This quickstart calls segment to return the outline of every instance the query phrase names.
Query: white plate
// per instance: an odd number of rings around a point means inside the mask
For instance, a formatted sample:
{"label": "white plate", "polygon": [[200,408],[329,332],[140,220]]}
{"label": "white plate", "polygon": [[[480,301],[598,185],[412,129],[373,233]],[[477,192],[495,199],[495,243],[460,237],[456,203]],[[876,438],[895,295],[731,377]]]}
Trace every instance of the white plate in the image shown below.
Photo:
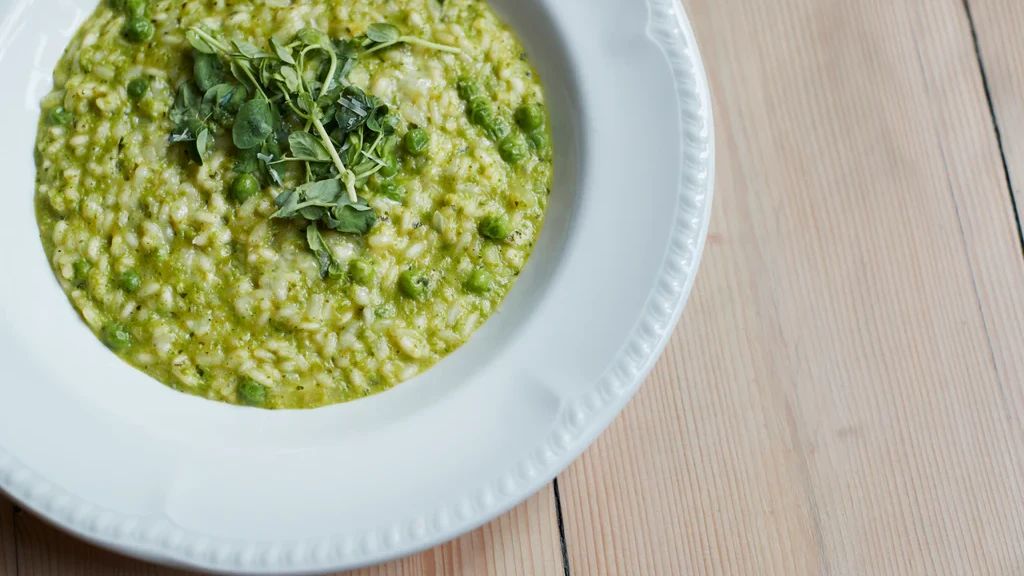
{"label": "white plate", "polygon": [[556,145],[555,182],[543,231],[528,265],[500,311],[465,346],[422,375],[383,394],[346,404],[303,412],[242,409],[174,392],[118,360],[84,327],[55,282],[39,242],[33,210],[33,145],[40,97],[49,89],[52,69],[75,28],[95,4],[94,0],[18,0],[0,5],[0,113],[4,209],[0,215],[0,411],[0,487],[33,512],[91,542],[149,560],[216,571],[253,574],[322,572],[371,564],[427,548],[481,525],[541,488],[581,453],[627,403],[667,341],[692,285],[707,229],[713,177],[713,133],[708,89],[694,39],[677,0],[491,0],[494,7],[518,32],[545,85]]}

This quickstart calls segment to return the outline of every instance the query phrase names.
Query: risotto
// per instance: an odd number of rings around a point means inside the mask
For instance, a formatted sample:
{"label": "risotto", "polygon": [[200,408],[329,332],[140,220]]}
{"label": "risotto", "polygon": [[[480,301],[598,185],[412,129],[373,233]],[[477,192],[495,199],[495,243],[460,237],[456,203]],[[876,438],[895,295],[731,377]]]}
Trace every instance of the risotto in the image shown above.
{"label": "risotto", "polygon": [[75,34],[54,72],[54,89],[44,98],[36,146],[36,207],[41,239],[58,280],[88,327],[120,358],[176,390],[220,401],[267,408],[311,408],[366,396],[411,378],[460,346],[498,308],[525,264],[541,226],[552,179],[552,151],[541,86],[514,34],[479,0],[251,0],[105,0]]}

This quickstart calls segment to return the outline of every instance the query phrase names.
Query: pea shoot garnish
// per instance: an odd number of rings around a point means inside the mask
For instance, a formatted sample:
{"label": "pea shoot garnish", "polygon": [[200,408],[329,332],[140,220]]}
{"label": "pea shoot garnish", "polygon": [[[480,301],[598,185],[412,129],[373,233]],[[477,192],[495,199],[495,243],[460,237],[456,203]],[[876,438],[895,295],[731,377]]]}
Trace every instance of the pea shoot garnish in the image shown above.
{"label": "pea shoot garnish", "polygon": [[[173,126],[169,142],[185,144],[189,158],[200,165],[214,147],[216,134],[230,132],[231,143],[236,152],[235,177],[230,192],[241,203],[265,186],[284,186],[281,174],[286,163],[300,163],[304,169],[306,183],[282,190],[274,200],[278,209],[270,218],[305,220],[307,244],[319,260],[321,277],[341,277],[344,271],[322,236],[321,229],[365,236],[378,220],[364,197],[369,178],[375,174],[386,183],[377,188],[396,192],[401,188],[389,180],[398,172],[399,118],[382,100],[349,83],[346,77],[358,60],[403,42],[458,55],[460,49],[401,34],[397,27],[384,23],[371,24],[362,37],[333,40],[321,31],[304,27],[287,43],[271,37],[266,50],[242,41],[223,42],[211,31],[192,26],[185,34],[194,50],[193,80],[180,86],[170,116]],[[424,154],[429,143],[429,134],[417,127],[405,139],[405,150],[412,155]]]}

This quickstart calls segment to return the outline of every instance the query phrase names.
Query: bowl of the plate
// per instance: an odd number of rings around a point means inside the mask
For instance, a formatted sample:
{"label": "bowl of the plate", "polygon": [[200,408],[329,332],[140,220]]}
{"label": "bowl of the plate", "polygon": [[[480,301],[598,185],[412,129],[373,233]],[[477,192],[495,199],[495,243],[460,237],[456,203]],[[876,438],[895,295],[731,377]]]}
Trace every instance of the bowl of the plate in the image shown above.
{"label": "bowl of the plate", "polygon": [[172,391],[111,355],[84,325],[57,284],[41,246],[33,210],[33,145],[41,98],[50,88],[52,69],[78,24],[96,5],[91,0],[23,0],[0,6],[0,73],[14,89],[0,91],[0,116],[6,132],[3,157],[5,210],[0,213],[0,265],[11,277],[0,289],[0,489],[51,522],[97,544],[153,561],[209,570],[253,574],[322,572],[372,564],[434,545],[476,527],[525,499],[571,462],[626,404],[663,348],[684,305],[699,263],[710,212],[713,171],[713,130],[707,84],[693,36],[677,1],[490,0],[493,8],[516,32],[543,81],[555,148],[554,181],[542,231],[521,276],[498,311],[465,345],[424,373],[384,393],[347,403],[307,411],[263,411],[216,403]]}

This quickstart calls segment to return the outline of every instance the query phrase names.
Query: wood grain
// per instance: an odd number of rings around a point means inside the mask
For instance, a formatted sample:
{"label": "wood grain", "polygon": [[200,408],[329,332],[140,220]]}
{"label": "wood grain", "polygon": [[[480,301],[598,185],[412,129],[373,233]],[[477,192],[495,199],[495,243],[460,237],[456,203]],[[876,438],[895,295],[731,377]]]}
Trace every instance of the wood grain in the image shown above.
{"label": "wood grain", "polygon": [[[347,573],[346,576],[523,575],[561,574],[563,567],[553,494],[550,485],[536,494],[515,509],[473,532],[434,549],[403,559],[371,568]],[[19,576],[182,576],[189,573],[129,559],[86,544],[51,527],[30,514],[20,513],[17,518]],[[0,576],[4,576],[4,564],[0,562]]]}
{"label": "wood grain", "polygon": [[711,75],[718,137],[718,175],[712,231],[694,294],[667,352],[624,415],[561,478],[570,564],[575,574],[1018,574],[1024,571],[1021,406],[1024,262],[966,13],[961,1],[690,0],[686,4]]}
{"label": "wood grain", "polygon": [[12,503],[4,496],[0,493],[0,576],[17,576],[16,551],[16,547],[14,527],[14,508]]}
{"label": "wood grain", "polygon": [[982,61],[1009,174],[1019,209],[1021,204],[1024,187],[1024,100],[1024,38],[1020,33],[1024,24],[1024,4],[1016,0],[967,0],[965,4],[972,18],[977,36],[977,45]]}
{"label": "wood grain", "polygon": [[[1024,3],[1014,0],[973,0],[965,3],[973,24],[995,123],[994,130],[997,130],[1016,207],[1017,226],[1020,227],[1020,215],[1024,205],[1024,109],[1024,40],[1019,31],[1024,29]],[[1024,332],[1019,329],[1024,303],[1017,299],[998,303],[993,309],[999,313],[990,314],[990,324],[998,333],[998,340],[1013,344],[996,348],[996,358],[1004,373],[1015,378],[1015,385],[1006,386],[1008,398],[1014,407],[1013,415],[1019,428],[1024,417],[1024,376]],[[994,267],[1005,255],[993,253]],[[993,296],[1004,293],[994,290]],[[1023,240],[1017,252],[1024,246]]]}
{"label": "wood grain", "polygon": [[474,532],[424,553],[376,567],[349,573],[352,576],[377,576],[504,575],[542,576],[562,573],[563,567],[553,490],[549,485],[525,503]]}

